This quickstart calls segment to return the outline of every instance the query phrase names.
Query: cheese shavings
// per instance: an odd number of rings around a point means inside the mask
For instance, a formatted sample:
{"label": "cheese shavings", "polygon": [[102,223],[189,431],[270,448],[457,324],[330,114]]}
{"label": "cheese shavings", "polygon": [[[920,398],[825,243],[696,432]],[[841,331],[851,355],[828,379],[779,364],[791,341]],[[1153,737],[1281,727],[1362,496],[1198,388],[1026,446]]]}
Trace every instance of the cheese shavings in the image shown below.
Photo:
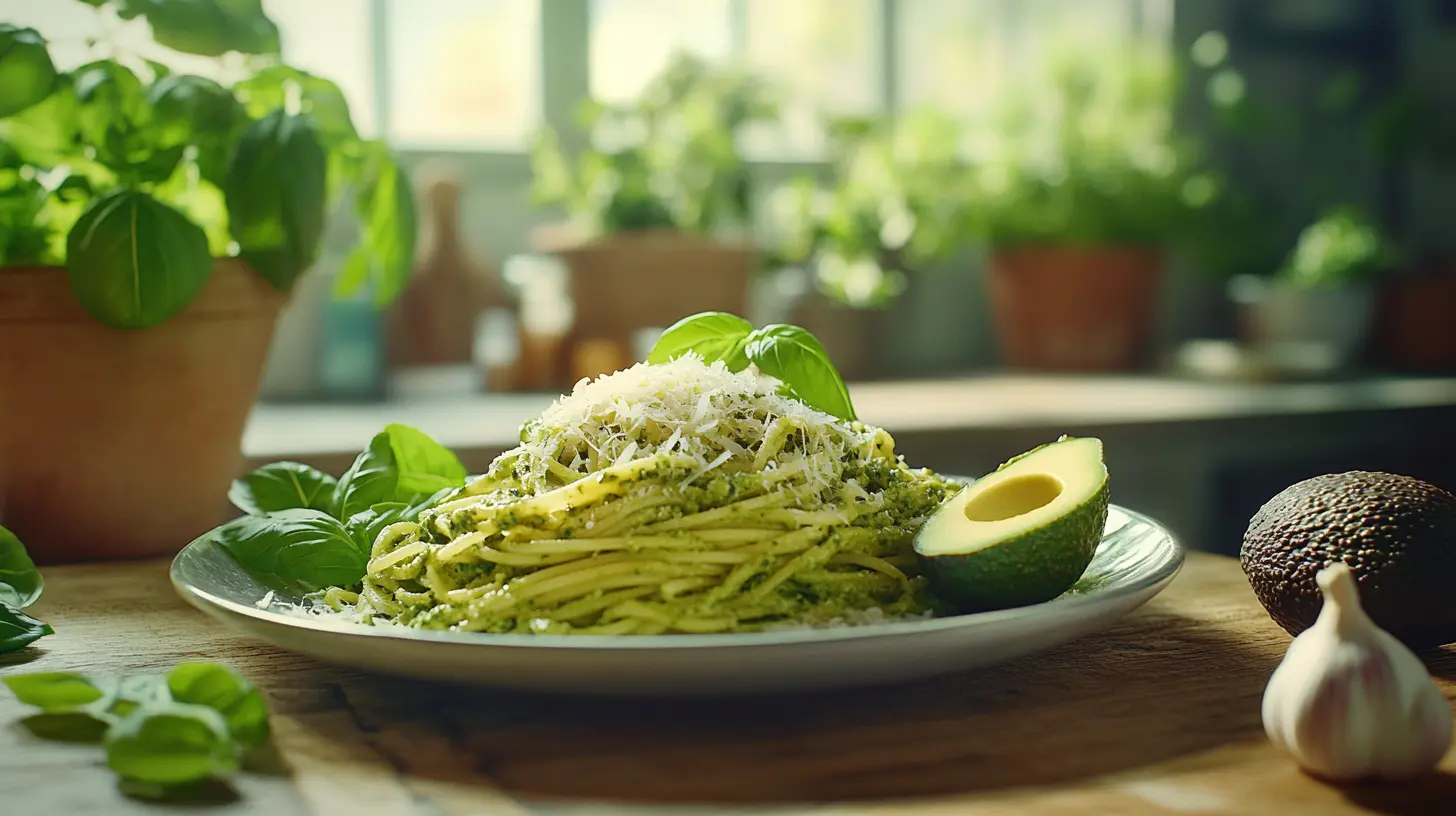
{"label": "cheese shavings", "polygon": [[[712,472],[741,473],[769,470],[812,496],[841,488],[844,461],[874,458],[895,462],[892,439],[884,431],[856,422],[844,422],[780,394],[780,382],[751,368],[733,373],[722,362],[706,363],[692,354],[665,364],[641,364],[591,380],[584,380],[523,429],[521,446],[497,460],[497,467],[511,466],[515,482],[534,494],[559,487],[567,473],[582,476],[631,461],[667,454],[692,463],[682,483],[695,483]],[[487,479],[480,487],[485,490],[495,481]]]}

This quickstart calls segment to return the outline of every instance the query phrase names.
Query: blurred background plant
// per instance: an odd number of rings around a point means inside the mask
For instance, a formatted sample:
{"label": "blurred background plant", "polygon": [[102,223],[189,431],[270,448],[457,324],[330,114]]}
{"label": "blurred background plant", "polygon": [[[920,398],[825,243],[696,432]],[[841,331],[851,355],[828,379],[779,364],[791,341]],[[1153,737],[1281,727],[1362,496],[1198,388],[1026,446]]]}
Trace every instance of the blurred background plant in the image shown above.
{"label": "blurred background plant", "polygon": [[593,235],[656,228],[698,233],[747,228],[753,221],[754,181],[736,141],[749,125],[774,120],[778,110],[776,91],[763,79],[741,68],[715,66],[685,53],[677,53],[634,101],[622,104],[588,100],[580,107],[579,124],[589,135],[589,146],[572,157],[561,135],[549,128],[538,133],[532,147],[533,199],[540,206],[561,206],[579,227]]}
{"label": "blurred background plant", "polygon": [[966,187],[970,170],[960,150],[960,130],[955,121],[935,110],[921,109],[899,117],[836,118],[827,123],[831,185],[805,173],[774,191],[766,244],[771,247],[770,265],[804,266],[812,270],[815,285],[834,302],[858,308],[883,307],[904,292],[910,274],[946,260],[968,244]]}
{"label": "blurred background plant", "polygon": [[[406,285],[414,258],[415,211],[412,193],[384,142],[359,137],[343,94],[333,82],[282,63],[279,32],[259,3],[216,0],[86,0],[99,14],[118,21],[146,20],[152,37],[144,53],[101,38],[87,42],[89,61],[69,70],[56,70],[45,40],[33,29],[0,24],[0,236],[0,265],[66,264],[76,296],[93,317],[110,326],[137,328],[160,324],[187,306],[206,283],[216,257],[239,255],[277,289],[287,291],[317,260],[329,213],[353,203],[357,240],[337,279],[336,292],[345,297],[366,289],[379,305],[389,304]],[[216,78],[174,71],[166,59],[177,56],[214,60]]]}

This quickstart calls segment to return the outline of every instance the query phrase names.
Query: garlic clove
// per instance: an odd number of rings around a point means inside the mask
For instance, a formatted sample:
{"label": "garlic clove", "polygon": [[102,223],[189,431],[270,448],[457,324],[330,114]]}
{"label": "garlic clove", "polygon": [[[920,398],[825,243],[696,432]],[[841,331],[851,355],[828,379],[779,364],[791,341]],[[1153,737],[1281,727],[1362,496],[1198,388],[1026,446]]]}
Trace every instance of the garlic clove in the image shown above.
{"label": "garlic clove", "polygon": [[1296,637],[1271,677],[1262,702],[1261,714],[1267,737],[1290,754],[1300,766],[1317,776],[1342,780],[1370,778],[1405,779],[1430,771],[1442,760],[1452,738],[1452,715],[1449,703],[1420,660],[1404,645],[1374,624],[1361,608],[1355,577],[1346,564],[1337,563],[1320,571],[1317,580],[1325,600],[1315,625]]}

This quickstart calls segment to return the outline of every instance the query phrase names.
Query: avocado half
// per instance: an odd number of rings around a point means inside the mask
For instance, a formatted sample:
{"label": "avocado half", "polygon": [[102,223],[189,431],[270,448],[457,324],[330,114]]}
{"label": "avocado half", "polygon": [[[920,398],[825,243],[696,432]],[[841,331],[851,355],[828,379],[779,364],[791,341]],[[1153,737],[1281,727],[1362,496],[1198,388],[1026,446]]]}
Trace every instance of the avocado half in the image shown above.
{"label": "avocado half", "polygon": [[1016,457],[956,495],[934,513],[917,534],[913,545],[930,584],[941,600],[963,611],[985,611],[1037,604],[1054,599],[1071,588],[1086,570],[1103,536],[1108,512],[1109,480],[1100,439],[1065,437]]}

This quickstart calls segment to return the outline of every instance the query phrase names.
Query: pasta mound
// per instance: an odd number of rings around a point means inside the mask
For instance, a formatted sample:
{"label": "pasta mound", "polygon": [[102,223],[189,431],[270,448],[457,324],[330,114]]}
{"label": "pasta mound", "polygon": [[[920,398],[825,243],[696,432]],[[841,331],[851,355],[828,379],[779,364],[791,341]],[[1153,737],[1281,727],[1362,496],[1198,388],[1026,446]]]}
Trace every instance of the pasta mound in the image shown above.
{"label": "pasta mound", "polygon": [[501,455],[485,474],[411,520],[386,527],[375,542],[361,594],[331,590],[326,599],[338,607],[348,603],[366,620],[434,629],[549,634],[641,634],[749,631],[784,625],[832,625],[861,618],[901,617],[935,612],[909,543],[921,523],[959,486],[925,470],[911,470],[894,452],[894,441],[884,429],[837,419],[780,394],[780,383],[752,368],[738,373],[689,355],[667,364],[637,366],[582,383],[522,429],[520,446]]}

